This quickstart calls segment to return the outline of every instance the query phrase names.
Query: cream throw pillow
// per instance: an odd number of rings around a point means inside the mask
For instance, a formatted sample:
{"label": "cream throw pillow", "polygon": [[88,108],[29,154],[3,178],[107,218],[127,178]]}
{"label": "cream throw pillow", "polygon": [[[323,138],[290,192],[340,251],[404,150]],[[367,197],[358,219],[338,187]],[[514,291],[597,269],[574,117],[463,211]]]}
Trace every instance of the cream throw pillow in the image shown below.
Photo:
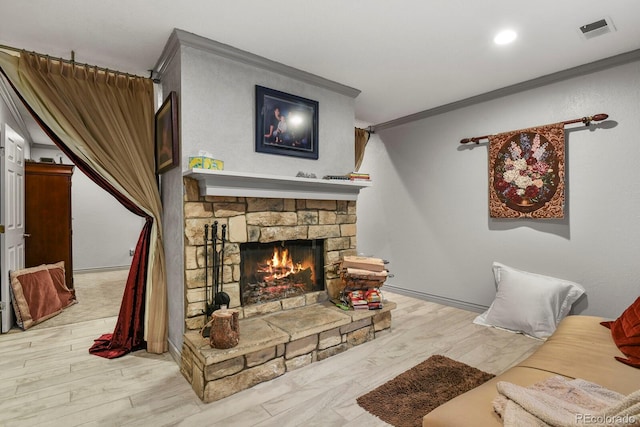
{"label": "cream throw pillow", "polygon": [[497,327],[511,331],[525,334],[534,338],[545,339],[554,332],[558,324],[570,311],[573,304],[585,291],[583,287],[576,283],[565,280],[518,270],[494,261],[493,270],[497,290],[495,298],[488,310],[475,318],[474,323],[480,325]]}

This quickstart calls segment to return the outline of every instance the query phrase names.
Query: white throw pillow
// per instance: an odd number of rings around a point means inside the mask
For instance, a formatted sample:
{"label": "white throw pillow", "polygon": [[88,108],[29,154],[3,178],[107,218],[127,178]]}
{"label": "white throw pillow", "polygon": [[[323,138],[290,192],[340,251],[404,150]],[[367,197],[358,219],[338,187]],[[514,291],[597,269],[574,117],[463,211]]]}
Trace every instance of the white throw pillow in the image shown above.
{"label": "white throw pillow", "polygon": [[495,327],[525,334],[534,338],[544,339],[551,335],[555,330],[558,324],[569,312],[573,303],[585,292],[584,288],[576,283],[569,281],[518,270],[499,263],[494,262],[492,266],[497,289],[495,298],[489,309],[474,320],[475,324]]}

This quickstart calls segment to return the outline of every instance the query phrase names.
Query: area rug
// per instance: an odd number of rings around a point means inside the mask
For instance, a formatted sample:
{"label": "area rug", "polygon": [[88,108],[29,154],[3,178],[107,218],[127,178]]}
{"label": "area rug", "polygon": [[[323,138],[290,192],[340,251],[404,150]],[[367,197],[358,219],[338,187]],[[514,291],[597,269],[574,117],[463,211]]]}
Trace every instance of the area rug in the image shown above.
{"label": "area rug", "polygon": [[495,376],[441,355],[434,355],[417,365],[370,392],[357,398],[357,403],[366,410],[384,421],[396,427],[405,427],[422,426],[422,418],[433,409],[457,396],[478,386]]}

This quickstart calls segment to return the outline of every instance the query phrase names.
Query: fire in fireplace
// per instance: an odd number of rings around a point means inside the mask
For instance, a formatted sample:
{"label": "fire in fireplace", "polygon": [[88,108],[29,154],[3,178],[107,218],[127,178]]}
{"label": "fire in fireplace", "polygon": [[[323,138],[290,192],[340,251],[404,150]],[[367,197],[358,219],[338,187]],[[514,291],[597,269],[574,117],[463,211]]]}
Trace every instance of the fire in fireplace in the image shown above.
{"label": "fire in fireplace", "polygon": [[240,245],[241,266],[240,289],[241,302],[243,306],[288,298],[302,295],[306,293],[324,290],[324,239],[314,240],[292,240],[268,243],[245,243]]}

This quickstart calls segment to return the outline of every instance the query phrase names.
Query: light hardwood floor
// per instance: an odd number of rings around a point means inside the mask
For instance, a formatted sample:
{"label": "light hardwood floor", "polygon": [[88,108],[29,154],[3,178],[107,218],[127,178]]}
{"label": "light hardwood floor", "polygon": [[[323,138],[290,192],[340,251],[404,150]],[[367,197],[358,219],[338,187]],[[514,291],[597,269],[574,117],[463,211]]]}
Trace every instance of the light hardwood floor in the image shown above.
{"label": "light hardwood floor", "polygon": [[0,336],[0,426],[239,426],[359,426],[388,426],[356,405],[357,398],[434,354],[440,354],[492,373],[499,373],[526,357],[539,346],[540,342],[523,336],[471,324],[475,313],[386,292],[384,297],[397,303],[391,330],[372,341],[231,396],[221,401],[205,404],[200,401],[180,373],[177,365],[169,355],[153,355],[140,351],[112,361],[89,355],[87,350],[99,335],[112,331],[116,317]]}

